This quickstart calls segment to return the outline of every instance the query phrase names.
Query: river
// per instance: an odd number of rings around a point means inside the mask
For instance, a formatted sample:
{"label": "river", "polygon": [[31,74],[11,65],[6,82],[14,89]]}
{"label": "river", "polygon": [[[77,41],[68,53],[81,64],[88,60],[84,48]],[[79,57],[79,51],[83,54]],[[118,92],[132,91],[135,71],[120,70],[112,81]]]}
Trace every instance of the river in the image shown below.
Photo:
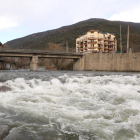
{"label": "river", "polygon": [[99,72],[89,71],[44,71],[33,72],[27,71],[0,71],[0,86],[4,85],[9,87],[13,90],[5,92],[0,92],[0,124],[8,125],[11,129],[10,134],[3,140],[139,140],[140,138],[140,73]]}

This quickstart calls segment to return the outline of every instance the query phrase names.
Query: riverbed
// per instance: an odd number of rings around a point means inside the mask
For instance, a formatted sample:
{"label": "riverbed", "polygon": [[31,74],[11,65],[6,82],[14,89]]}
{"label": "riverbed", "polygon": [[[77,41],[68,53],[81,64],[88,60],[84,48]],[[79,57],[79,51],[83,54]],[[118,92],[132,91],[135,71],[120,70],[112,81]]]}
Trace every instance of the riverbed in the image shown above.
{"label": "riverbed", "polygon": [[10,91],[4,92],[0,91],[0,125],[7,125],[11,128],[9,135],[4,140],[79,140],[140,140],[140,73],[111,72],[79,71],[46,71],[31,72],[28,70],[24,71],[0,71],[0,86],[6,86],[12,89]]}

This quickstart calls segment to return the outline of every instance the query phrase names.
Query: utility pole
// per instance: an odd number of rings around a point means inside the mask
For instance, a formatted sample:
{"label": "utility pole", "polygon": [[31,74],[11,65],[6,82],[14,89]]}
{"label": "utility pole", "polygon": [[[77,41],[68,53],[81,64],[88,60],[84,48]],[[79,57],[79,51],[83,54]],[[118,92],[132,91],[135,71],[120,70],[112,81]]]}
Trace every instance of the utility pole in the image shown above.
{"label": "utility pole", "polygon": [[120,26],[120,51],[122,54],[122,43],[121,30],[121,24]]}
{"label": "utility pole", "polygon": [[127,53],[129,53],[129,25],[128,25],[127,38]]}
{"label": "utility pole", "polygon": [[133,43],[132,50],[134,53],[134,33],[132,34],[133,36]]}
{"label": "utility pole", "polygon": [[68,54],[68,41],[66,41],[66,51]]}

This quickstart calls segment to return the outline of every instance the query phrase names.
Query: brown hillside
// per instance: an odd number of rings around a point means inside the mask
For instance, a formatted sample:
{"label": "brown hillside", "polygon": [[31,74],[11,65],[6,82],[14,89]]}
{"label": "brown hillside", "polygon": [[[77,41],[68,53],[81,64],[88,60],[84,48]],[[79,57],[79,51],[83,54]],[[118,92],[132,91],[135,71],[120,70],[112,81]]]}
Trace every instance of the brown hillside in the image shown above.
{"label": "brown hillside", "polygon": [[119,49],[120,40],[119,42],[120,30],[120,24],[122,27],[122,35],[123,49],[124,53],[126,49],[127,27],[129,24],[130,28],[130,46],[133,46],[135,52],[140,52],[140,23],[125,22],[115,21],[110,21],[102,19],[87,19],[89,20],[82,21],[72,25],[62,27],[58,29],[37,33],[21,38],[10,41],[9,40],[6,44],[11,47],[9,48],[16,49],[38,49],[36,50],[43,49],[49,49],[51,43],[57,44],[63,46],[64,48],[67,40],[70,48],[75,48],[75,44],[76,38],[80,37],[78,36],[84,34],[89,30],[93,29],[98,30],[104,32],[114,33],[116,35],[118,43],[118,51]]}

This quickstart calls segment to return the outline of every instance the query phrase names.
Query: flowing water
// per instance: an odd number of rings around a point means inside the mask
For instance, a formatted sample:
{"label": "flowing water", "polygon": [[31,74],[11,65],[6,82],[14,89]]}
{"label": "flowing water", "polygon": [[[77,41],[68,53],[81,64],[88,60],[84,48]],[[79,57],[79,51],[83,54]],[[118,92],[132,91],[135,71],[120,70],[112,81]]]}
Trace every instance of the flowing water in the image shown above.
{"label": "flowing water", "polygon": [[140,140],[140,73],[126,73],[104,72],[90,72],[86,71],[82,72],[56,71],[42,71],[38,72],[22,71],[0,71],[0,86],[7,86],[11,88],[11,91],[4,92],[0,92],[0,124],[4,124],[10,126],[11,130],[9,135],[3,140]]}

